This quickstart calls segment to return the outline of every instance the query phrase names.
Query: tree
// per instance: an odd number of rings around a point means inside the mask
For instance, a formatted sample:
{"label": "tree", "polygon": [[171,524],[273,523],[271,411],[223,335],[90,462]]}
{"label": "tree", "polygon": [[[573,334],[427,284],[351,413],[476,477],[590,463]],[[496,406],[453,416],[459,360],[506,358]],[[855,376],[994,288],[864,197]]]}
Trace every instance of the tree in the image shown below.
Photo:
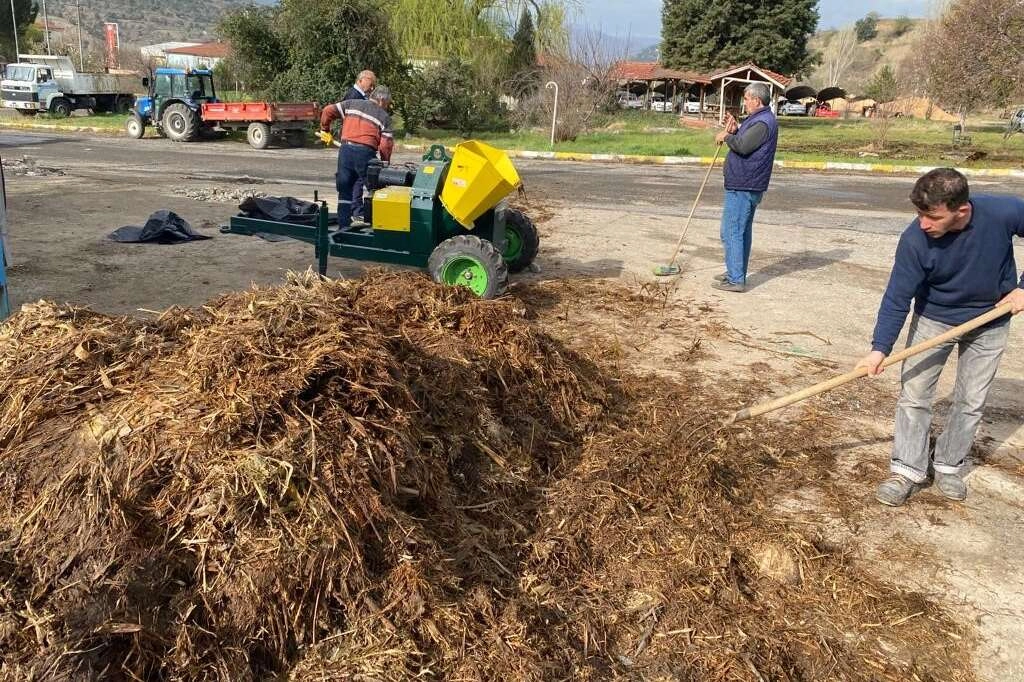
{"label": "tree", "polygon": [[12,23],[12,10],[10,1],[6,0],[0,2],[0,50],[7,61],[12,62],[17,61],[17,55],[15,49],[15,42],[12,30],[12,26],[16,27],[19,42],[23,38],[36,19],[38,9],[36,3],[32,0],[14,0],[14,19]]}
{"label": "tree", "polygon": [[665,0],[662,13],[662,61],[670,68],[704,70],[744,63],[750,61],[767,68],[789,74],[804,72],[817,61],[817,57],[808,51],[807,42],[818,24],[817,0],[776,0],[770,3],[757,0],[734,0],[722,3],[707,3],[703,0]]}
{"label": "tree", "polygon": [[536,33],[531,13],[524,7],[515,33],[512,39],[512,46],[508,62],[508,77],[515,85],[515,94],[520,94],[531,91],[536,84],[537,74],[537,56],[535,46]]}
{"label": "tree", "polygon": [[874,146],[879,150],[885,149],[889,132],[896,113],[896,100],[900,91],[900,85],[892,68],[887,64],[880,68],[865,89],[865,94],[876,102],[873,117],[873,125],[875,133],[875,139]]}
{"label": "tree", "polygon": [[854,28],[858,42],[864,42],[872,39],[876,37],[878,32],[877,27],[879,16],[877,12],[869,12],[864,18],[855,21]]}
{"label": "tree", "polygon": [[234,54],[232,66],[254,91],[269,98],[285,100],[293,99],[335,102],[353,81],[359,71],[366,68],[375,70],[382,82],[396,78],[402,69],[395,41],[388,24],[388,16],[374,0],[282,0],[278,6],[245,8],[229,14],[219,27],[222,35],[232,43]]}
{"label": "tree", "polygon": [[850,26],[835,32],[825,46],[822,57],[822,68],[824,73],[826,86],[836,86],[840,84],[855,58],[857,49],[857,42],[855,30]]}
{"label": "tree", "polygon": [[891,32],[892,37],[897,38],[902,36],[907,33],[913,28],[914,22],[909,17],[902,15],[896,19],[895,18]]}
{"label": "tree", "polygon": [[943,104],[959,111],[963,119],[969,111],[982,106],[1003,106],[1024,95],[1024,18],[1024,5],[1018,0],[954,0],[935,24],[923,34],[918,48],[924,52],[931,96]]}

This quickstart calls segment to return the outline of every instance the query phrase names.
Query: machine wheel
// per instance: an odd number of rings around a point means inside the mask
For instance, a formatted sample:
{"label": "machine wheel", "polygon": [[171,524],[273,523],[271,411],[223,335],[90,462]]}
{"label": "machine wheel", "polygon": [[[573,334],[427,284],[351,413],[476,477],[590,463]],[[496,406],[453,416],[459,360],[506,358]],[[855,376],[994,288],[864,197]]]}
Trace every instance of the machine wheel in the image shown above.
{"label": "machine wheel", "polygon": [[145,125],[141,117],[137,113],[133,113],[127,120],[125,125],[128,136],[134,139],[141,139],[145,133]]}
{"label": "machine wheel", "polygon": [[65,98],[57,98],[52,101],[49,108],[50,114],[56,117],[64,118],[71,117],[73,110],[71,102]]}
{"label": "machine wheel", "polygon": [[521,211],[514,209],[506,209],[505,214],[505,228],[506,244],[503,256],[509,272],[514,273],[520,272],[528,267],[536,257],[539,247],[539,236],[533,221]]}
{"label": "machine wheel", "polygon": [[285,134],[287,144],[292,147],[304,147],[306,142],[306,131],[302,130],[288,130]]}
{"label": "machine wheel", "polygon": [[199,125],[199,116],[183,103],[176,103],[169,106],[165,111],[163,117],[163,130],[168,138],[176,142],[189,142],[195,140]]}
{"label": "machine wheel", "polygon": [[262,150],[269,146],[270,138],[270,127],[266,123],[254,122],[248,126],[247,133],[247,138],[249,143],[253,148]]}
{"label": "machine wheel", "polygon": [[133,104],[133,98],[128,96],[120,96],[115,99],[113,111],[118,114],[126,114],[130,112]]}
{"label": "machine wheel", "polygon": [[428,260],[428,268],[433,280],[441,284],[467,287],[480,298],[491,299],[503,293],[507,288],[508,270],[504,260],[492,243],[472,235],[460,235],[445,240],[434,249]]}

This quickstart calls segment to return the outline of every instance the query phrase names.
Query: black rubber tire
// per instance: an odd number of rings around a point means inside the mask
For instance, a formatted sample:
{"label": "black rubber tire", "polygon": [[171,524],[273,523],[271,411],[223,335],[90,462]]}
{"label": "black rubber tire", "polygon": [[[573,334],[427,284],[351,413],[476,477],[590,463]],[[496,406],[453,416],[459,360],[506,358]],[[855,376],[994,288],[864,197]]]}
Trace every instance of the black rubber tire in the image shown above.
{"label": "black rubber tire", "polygon": [[128,136],[134,139],[141,139],[145,134],[145,125],[141,117],[137,113],[133,113],[128,119],[125,124],[126,132]]}
{"label": "black rubber tire", "polygon": [[112,111],[114,103],[113,99],[105,96],[97,97],[96,103],[92,110],[95,113],[108,113]]}
{"label": "black rubber tire", "polygon": [[65,118],[72,116],[73,108],[71,102],[65,98],[61,97],[53,100],[50,105],[49,110],[50,114],[56,117]]}
{"label": "black rubber tire", "polygon": [[271,132],[269,124],[258,122],[252,122],[247,129],[247,139],[249,144],[254,148],[260,150],[266,149],[270,143]]}
{"label": "black rubber tire", "polygon": [[163,115],[163,131],[170,140],[177,142],[191,142],[197,139],[199,120],[197,113],[181,102],[169,105]]}
{"label": "black rubber tire", "polygon": [[285,134],[286,143],[291,147],[304,147],[307,139],[305,130],[288,130]]}
{"label": "black rubber tire", "polygon": [[522,245],[518,255],[512,259],[506,254],[504,255],[506,264],[510,273],[517,273],[526,269],[535,259],[539,249],[539,235],[535,225],[529,217],[517,209],[505,209],[505,225],[506,233],[512,231],[517,234]]}
{"label": "black rubber tire", "polygon": [[134,103],[134,98],[130,96],[118,96],[115,100],[113,107],[113,111],[118,114],[126,114],[130,112]]}
{"label": "black rubber tire", "polygon": [[[428,261],[428,270],[436,283],[445,284],[444,273],[448,266],[458,260],[470,259],[483,268],[486,273],[486,286],[476,292],[482,299],[492,299],[506,292],[508,281],[508,271],[504,259],[492,243],[472,235],[459,235],[441,242],[432,252]],[[470,282],[456,284],[456,285],[471,287]]]}
{"label": "black rubber tire", "polygon": [[33,117],[37,115],[38,111],[31,109],[15,109],[20,115],[28,117]]}

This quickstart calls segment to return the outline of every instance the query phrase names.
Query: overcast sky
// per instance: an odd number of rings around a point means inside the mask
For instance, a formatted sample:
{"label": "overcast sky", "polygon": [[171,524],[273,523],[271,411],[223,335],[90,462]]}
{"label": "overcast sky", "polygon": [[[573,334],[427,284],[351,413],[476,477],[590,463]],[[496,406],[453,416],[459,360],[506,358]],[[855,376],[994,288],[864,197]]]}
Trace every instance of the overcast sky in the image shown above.
{"label": "overcast sky", "polygon": [[[582,0],[582,15],[577,23],[600,29],[604,33],[623,36],[629,34],[635,38],[659,39],[662,0]],[[856,20],[872,10],[887,18],[905,15],[912,17],[924,17],[935,0],[820,0],[819,5],[820,20],[819,27],[825,29],[838,27]]]}

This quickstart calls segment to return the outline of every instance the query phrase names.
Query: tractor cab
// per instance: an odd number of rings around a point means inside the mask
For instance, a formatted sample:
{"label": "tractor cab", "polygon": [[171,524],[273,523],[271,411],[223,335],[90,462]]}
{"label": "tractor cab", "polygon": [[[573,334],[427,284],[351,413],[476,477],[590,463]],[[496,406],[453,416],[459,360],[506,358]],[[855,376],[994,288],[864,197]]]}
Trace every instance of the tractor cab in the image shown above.
{"label": "tractor cab", "polygon": [[202,126],[200,113],[203,103],[218,102],[212,72],[208,69],[187,69],[171,67],[159,67],[152,72],[152,77],[142,80],[148,92],[147,96],[137,98],[132,116],[127,123],[128,134],[134,137],[142,137],[146,126],[153,125],[159,134],[176,141],[188,141],[196,138]]}

